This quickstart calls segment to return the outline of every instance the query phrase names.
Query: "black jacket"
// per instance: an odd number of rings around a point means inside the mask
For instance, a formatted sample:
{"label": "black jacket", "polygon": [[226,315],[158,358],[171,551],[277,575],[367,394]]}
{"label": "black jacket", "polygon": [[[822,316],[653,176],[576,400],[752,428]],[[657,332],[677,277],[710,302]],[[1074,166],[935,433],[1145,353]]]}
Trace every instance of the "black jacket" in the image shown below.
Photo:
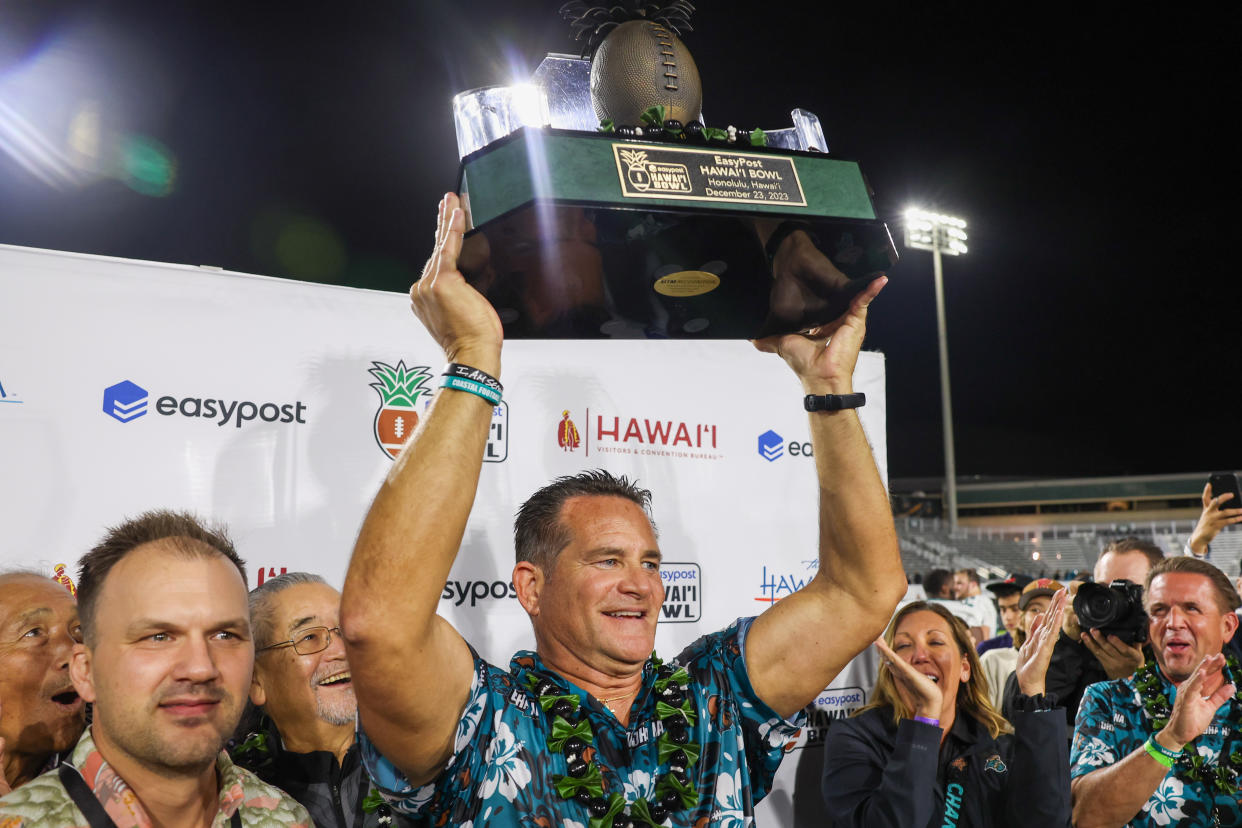
{"label": "black jacket", "polygon": [[1069,828],[1071,815],[1070,788],[1065,718],[1061,710],[1016,713],[1012,721],[1016,732],[993,739],[979,722],[968,716],[958,716],[942,748],[938,745],[941,732],[938,727],[906,719],[894,725],[891,708],[883,707],[835,723],[826,736],[823,793],[830,822],[837,828],[918,828],[1011,826],[1015,828]]}
{"label": "black jacket", "polygon": [[352,745],[345,755],[343,764],[338,764],[334,753],[326,751],[295,753],[285,749],[275,727],[266,719],[261,748],[247,750],[239,747],[231,752],[236,763],[252,771],[262,780],[283,790],[308,810],[316,828],[377,828],[383,824],[397,828],[422,828],[428,823],[395,812],[385,802],[367,812],[362,805],[373,787],[361,763],[357,744]]}

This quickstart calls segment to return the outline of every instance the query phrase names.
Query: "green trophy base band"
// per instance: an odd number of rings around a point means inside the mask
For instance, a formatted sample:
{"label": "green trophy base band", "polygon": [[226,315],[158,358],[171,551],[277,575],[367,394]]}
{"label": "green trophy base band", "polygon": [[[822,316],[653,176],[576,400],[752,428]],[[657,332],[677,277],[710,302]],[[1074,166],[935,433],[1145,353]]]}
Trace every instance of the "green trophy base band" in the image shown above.
{"label": "green trophy base band", "polygon": [[710,212],[770,214],[791,218],[823,217],[873,221],[877,218],[858,163],[807,153],[771,152],[740,145],[721,147],[656,143],[569,131],[524,128],[464,159],[458,192],[468,196],[472,223],[476,228],[536,199],[634,209],[670,208]]}
{"label": "green trophy base band", "polygon": [[847,310],[851,299],[895,263],[898,257],[885,223],[878,219],[858,164],[819,154],[627,140],[609,135],[525,128],[464,158],[459,187],[470,226],[457,264],[464,275],[496,308],[507,338],[756,338],[829,324]]}

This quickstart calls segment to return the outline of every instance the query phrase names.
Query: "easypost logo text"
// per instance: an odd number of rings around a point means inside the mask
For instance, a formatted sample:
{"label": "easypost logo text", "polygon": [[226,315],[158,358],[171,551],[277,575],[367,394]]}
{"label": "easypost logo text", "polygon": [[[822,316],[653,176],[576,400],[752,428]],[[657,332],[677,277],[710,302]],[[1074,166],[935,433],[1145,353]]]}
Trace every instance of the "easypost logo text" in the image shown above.
{"label": "easypost logo text", "polygon": [[[306,404],[300,401],[287,403],[228,400],[211,397],[164,395],[155,400],[154,409],[157,414],[167,417],[179,416],[213,421],[219,427],[232,426],[239,429],[251,422],[305,424]],[[104,389],[103,412],[123,423],[128,423],[149,413],[149,392],[132,381],[126,380]]]}
{"label": "easypost logo text", "polygon": [[837,688],[831,688],[821,692],[813,702],[805,708],[806,720],[801,733],[792,746],[793,750],[808,747],[821,747],[824,743],[830,727],[837,721],[847,718],[867,703],[867,694],[865,689],[856,685]]}
{"label": "easypost logo text", "polygon": [[758,436],[757,449],[760,456],[771,463],[788,453],[789,457],[813,457],[813,447],[811,443],[792,440],[787,443],[781,435],[770,429]]}
{"label": "easypost logo text", "polygon": [[660,622],[678,623],[699,621],[701,616],[701,586],[702,580],[700,566],[695,563],[662,562],[660,566],[660,575],[665,588],[665,596],[660,615]]}
{"label": "easypost logo text", "polygon": [[462,606],[468,601],[470,606],[474,607],[481,601],[500,599],[516,599],[516,589],[511,581],[495,580],[491,581],[481,580],[448,580],[441,594],[441,601],[452,601],[454,606]]}

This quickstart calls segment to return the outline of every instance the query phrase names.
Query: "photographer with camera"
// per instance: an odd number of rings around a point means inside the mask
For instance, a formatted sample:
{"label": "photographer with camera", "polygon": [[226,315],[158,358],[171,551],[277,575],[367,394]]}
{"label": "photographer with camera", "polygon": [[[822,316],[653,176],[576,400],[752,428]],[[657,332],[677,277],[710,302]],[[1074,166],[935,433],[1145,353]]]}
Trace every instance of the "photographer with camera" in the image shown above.
{"label": "photographer with camera", "polygon": [[[1078,594],[1087,584],[1071,584],[1070,590],[1074,595],[1073,610],[1067,607],[1060,637],[1055,646],[1046,679],[1047,689],[1064,702],[1068,725],[1073,726],[1076,711],[1087,687],[1096,682],[1130,676],[1145,662],[1142,647],[1145,637],[1140,590],[1150,569],[1163,558],[1163,551],[1153,543],[1135,538],[1128,538],[1111,543],[1103,552],[1094,567],[1092,589],[1087,589],[1093,600],[1086,605],[1085,620],[1077,615],[1085,604],[1078,600]],[[1005,686],[1002,712],[1008,716],[1019,690],[1012,675]],[[1109,587],[1118,581],[1127,581],[1135,588],[1129,591],[1119,583],[1116,590]],[[1100,603],[1102,594],[1112,596]]]}
{"label": "photographer with camera", "polygon": [[1071,767],[1074,824],[1080,828],[1129,825],[1139,828],[1158,825],[1213,826],[1242,824],[1242,804],[1236,791],[1242,764],[1242,701],[1236,695],[1242,672],[1235,658],[1222,655],[1222,646],[1233,637],[1240,623],[1235,611],[1242,602],[1228,577],[1211,564],[1192,557],[1169,557],[1152,568],[1145,583],[1146,609],[1150,616],[1148,628],[1153,656],[1132,676],[1089,686],[1081,704],[1072,744]]}

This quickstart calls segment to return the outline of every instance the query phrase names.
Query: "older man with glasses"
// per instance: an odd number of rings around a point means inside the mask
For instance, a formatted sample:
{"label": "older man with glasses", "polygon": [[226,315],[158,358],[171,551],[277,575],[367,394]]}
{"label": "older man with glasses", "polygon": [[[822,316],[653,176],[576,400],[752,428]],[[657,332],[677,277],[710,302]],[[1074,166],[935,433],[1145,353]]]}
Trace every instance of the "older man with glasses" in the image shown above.
{"label": "older man with glasses", "polygon": [[408,826],[422,824],[393,811],[372,791],[355,746],[356,702],[339,626],[340,593],[317,575],[295,572],[271,578],[249,593],[256,650],[255,668],[249,696],[255,709],[232,752],[233,760],[255,772],[261,779],[286,791],[309,810],[317,827],[354,828],[391,825]]}

